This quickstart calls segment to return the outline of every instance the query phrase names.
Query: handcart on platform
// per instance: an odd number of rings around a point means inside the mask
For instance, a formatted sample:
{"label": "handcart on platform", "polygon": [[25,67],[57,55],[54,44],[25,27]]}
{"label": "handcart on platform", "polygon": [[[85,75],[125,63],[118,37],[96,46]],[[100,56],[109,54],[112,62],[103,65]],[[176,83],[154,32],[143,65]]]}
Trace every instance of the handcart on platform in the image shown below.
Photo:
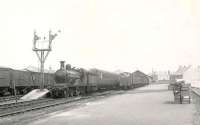
{"label": "handcart on platform", "polygon": [[188,102],[189,104],[191,99],[190,93],[190,91],[191,85],[189,84],[185,84],[185,82],[183,81],[179,82],[178,82],[173,85],[174,102],[176,103],[180,103],[180,104]]}

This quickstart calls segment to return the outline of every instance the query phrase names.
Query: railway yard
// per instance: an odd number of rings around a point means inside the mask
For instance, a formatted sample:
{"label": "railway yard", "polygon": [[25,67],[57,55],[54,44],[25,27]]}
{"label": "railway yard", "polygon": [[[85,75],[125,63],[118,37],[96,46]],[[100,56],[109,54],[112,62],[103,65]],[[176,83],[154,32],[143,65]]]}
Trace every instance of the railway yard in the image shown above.
{"label": "railway yard", "polygon": [[48,1],[32,0],[28,1],[24,0],[15,1],[10,0],[6,1],[0,1],[1,17],[0,29],[1,37],[0,55],[1,59],[0,66],[0,125],[200,125],[200,60],[199,56],[200,36],[200,13],[199,9],[200,3],[198,0],[157,0],[153,1],[145,0],[140,1],[124,0],[74,0]]}
{"label": "railway yard", "polygon": [[[17,70],[9,68],[1,67],[0,70],[0,110],[0,124],[25,124],[32,123],[32,120],[40,119],[50,113],[54,113],[58,111],[70,110],[76,107],[87,105],[96,100],[101,100],[123,94],[131,90],[136,90],[133,92],[140,93],[146,92],[141,90],[137,91],[136,89],[146,86],[150,84],[150,80],[148,75],[138,70],[131,72],[126,72],[118,73],[106,71],[94,68],[88,70],[81,68],[75,68],[68,64],[65,65],[65,61],[60,61],[60,69],[59,69],[53,73],[41,73],[28,70]],[[162,90],[156,90],[159,91],[164,91]]]}
{"label": "railway yard", "polygon": [[63,125],[67,124],[72,125],[120,125],[124,124],[129,125],[195,125],[199,125],[199,121],[200,114],[199,110],[200,100],[200,89],[194,88],[191,89],[191,84],[186,84],[184,80],[176,79],[163,82],[152,82],[152,77],[138,70],[131,72],[124,72],[120,73],[110,72],[94,68],[88,70],[81,68],[72,68],[70,64],[65,65],[65,61],[60,61],[60,68],[53,73],[45,73],[41,80],[42,73],[30,71],[22,71],[4,67],[0,68],[0,118],[0,124],[7,125],[40,125],[44,124],[55,125]]}
{"label": "railway yard", "polygon": [[[7,67],[0,67],[0,124],[5,125],[41,125],[45,124],[52,125],[122,125],[200,125],[200,89],[193,87],[191,90],[191,84],[180,78],[179,75],[173,75],[168,72],[167,75],[167,79],[164,78],[159,80],[151,74],[146,74],[139,70],[127,72],[113,72],[95,68],[88,69],[71,66],[71,64],[65,64],[65,61],[60,61],[60,68],[51,72],[47,71],[44,71],[44,63],[47,56],[51,49],[51,45],[52,41],[58,34],[52,34],[50,29],[49,34],[49,49],[39,49],[36,47],[36,43],[39,37],[37,35],[34,31],[34,49],[40,61],[40,72],[34,70],[26,69],[20,70]],[[44,55],[44,51],[48,51],[46,56]]]}
{"label": "railway yard", "polygon": [[[75,97],[68,99],[56,99],[57,101],[55,103],[55,99],[40,99],[36,101],[22,102],[24,103],[13,105],[8,105],[10,104],[0,106],[1,114],[0,124],[11,125],[13,124],[18,125],[40,125],[44,124],[55,125],[67,125],[65,124],[74,125],[99,125],[119,125],[123,124],[130,125],[182,125],[199,125],[200,121],[199,116],[200,118],[200,93],[199,89],[194,89],[195,92],[191,92],[192,99],[191,104],[178,104],[174,103],[174,99],[172,90],[168,90],[168,84],[152,84],[140,88],[129,90],[109,91],[98,93],[94,93],[89,96],[79,97]],[[7,115],[3,115],[2,110],[8,113]],[[11,113],[15,111],[19,113]]]}

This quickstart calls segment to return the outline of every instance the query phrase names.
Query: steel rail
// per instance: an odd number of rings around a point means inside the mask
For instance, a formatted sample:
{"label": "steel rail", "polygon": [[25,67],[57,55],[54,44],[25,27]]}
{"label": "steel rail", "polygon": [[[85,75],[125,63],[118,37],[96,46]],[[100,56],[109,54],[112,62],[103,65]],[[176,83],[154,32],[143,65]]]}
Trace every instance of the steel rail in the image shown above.
{"label": "steel rail", "polygon": [[18,100],[21,96],[22,98],[22,95],[17,95],[19,96],[14,97],[16,96],[12,96],[0,97],[0,104],[2,102],[14,100],[17,98]]}
{"label": "steel rail", "polygon": [[45,98],[47,99],[41,99],[28,101],[15,102],[17,103],[14,102],[6,104],[0,105],[0,111],[3,110],[7,109],[10,108],[8,109],[15,108],[23,106],[27,106],[33,104],[42,103],[47,102],[51,100],[52,100],[54,99],[49,99]]}
{"label": "steel rail", "polygon": [[[0,114],[0,118],[3,117],[15,115],[22,113],[23,113],[35,110],[43,109],[51,107],[65,104],[75,102],[82,100],[88,99],[100,96],[100,97],[104,95],[114,95],[109,92],[104,92],[106,93],[100,93],[93,95],[85,96],[81,97],[77,97],[65,99],[52,100],[47,103],[36,103],[32,105],[22,106],[19,108],[12,108],[9,110],[5,110],[2,112],[1,110]],[[123,92],[117,92],[119,93],[115,93],[115,94],[119,94]]]}

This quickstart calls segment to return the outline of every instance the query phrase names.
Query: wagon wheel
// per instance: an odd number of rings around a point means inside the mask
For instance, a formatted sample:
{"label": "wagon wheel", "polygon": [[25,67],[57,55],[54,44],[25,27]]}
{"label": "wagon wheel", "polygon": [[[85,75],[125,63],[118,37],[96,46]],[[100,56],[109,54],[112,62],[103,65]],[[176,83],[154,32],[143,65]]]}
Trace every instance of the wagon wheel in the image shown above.
{"label": "wagon wheel", "polygon": [[85,95],[86,92],[84,91],[86,91],[85,88],[80,90],[80,95]]}
{"label": "wagon wheel", "polygon": [[16,91],[16,95],[20,95],[20,92],[17,88]]}
{"label": "wagon wheel", "polygon": [[54,94],[52,90],[49,92],[49,96],[51,97],[55,97],[52,95]]}
{"label": "wagon wheel", "polygon": [[69,90],[69,97],[73,97],[74,95],[74,94],[73,90]]}
{"label": "wagon wheel", "polygon": [[76,96],[80,96],[81,94],[80,90],[78,89],[76,89]]}

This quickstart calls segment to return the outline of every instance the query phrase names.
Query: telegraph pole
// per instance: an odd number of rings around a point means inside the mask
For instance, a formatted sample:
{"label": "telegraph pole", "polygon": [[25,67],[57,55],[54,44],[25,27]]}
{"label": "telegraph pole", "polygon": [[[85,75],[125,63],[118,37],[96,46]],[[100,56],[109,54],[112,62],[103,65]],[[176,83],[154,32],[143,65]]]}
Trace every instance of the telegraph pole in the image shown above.
{"label": "telegraph pole", "polygon": [[[38,47],[37,45],[42,44],[42,42],[46,41],[46,37],[43,37],[43,39],[36,34],[36,31],[34,31],[33,46],[33,52],[34,50],[40,62],[40,68],[41,80],[40,89],[43,89],[44,87],[44,64],[50,52],[51,50],[52,52],[52,48],[51,46],[52,42],[55,38],[57,35],[57,33],[53,34],[52,33],[50,29],[48,36],[49,34],[48,39],[48,44],[46,48],[42,47]],[[60,32],[59,30],[58,32]]]}

